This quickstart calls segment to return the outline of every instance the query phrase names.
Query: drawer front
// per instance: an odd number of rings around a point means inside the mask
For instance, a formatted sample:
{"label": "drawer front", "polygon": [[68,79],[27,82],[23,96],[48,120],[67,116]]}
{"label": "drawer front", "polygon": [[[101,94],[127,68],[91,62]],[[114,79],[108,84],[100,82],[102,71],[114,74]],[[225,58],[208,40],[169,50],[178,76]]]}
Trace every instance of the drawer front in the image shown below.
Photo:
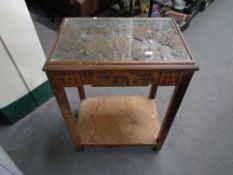
{"label": "drawer front", "polygon": [[61,73],[62,80],[63,86],[68,87],[72,87],[81,85],[81,80],[79,74],[74,72],[69,72],[65,73]]}
{"label": "drawer front", "polygon": [[182,72],[180,71],[155,71],[151,73],[151,83],[153,83],[159,85],[175,85],[180,83],[181,75],[182,77]]}
{"label": "drawer front", "polygon": [[160,85],[175,85],[180,83],[182,75],[182,71],[85,71],[81,72],[64,72],[59,75],[62,79],[63,86],[68,87],[73,87],[78,86],[84,84],[89,84],[93,86],[148,86],[150,83]]}
{"label": "drawer front", "polygon": [[81,79],[84,85],[85,84],[90,84],[94,86],[145,86],[149,85],[150,81],[150,72],[148,71],[97,71],[93,72],[89,71],[86,71],[81,73]]}

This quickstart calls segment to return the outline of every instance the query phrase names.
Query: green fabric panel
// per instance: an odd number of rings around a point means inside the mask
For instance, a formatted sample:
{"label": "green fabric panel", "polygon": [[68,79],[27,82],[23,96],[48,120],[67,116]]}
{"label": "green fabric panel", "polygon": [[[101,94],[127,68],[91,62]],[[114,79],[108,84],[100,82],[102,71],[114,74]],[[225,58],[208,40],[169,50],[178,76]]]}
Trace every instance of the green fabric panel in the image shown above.
{"label": "green fabric panel", "polygon": [[48,81],[46,81],[32,91],[31,92],[31,93],[33,96],[35,100],[38,105],[38,106],[42,104],[48,100],[53,96],[53,92],[50,85]]}
{"label": "green fabric panel", "polygon": [[1,110],[1,112],[4,116],[10,123],[14,123],[21,119],[34,110],[37,106],[31,95],[32,94],[27,94],[15,101],[5,107],[4,106]]}
{"label": "green fabric panel", "polygon": [[0,110],[1,118],[2,116],[5,118],[11,123],[13,124],[14,123],[21,119],[30,113],[39,106],[48,100],[53,96],[53,92],[50,85],[48,81],[46,81],[40,85],[29,93],[27,94],[15,101],[5,107],[1,108]]}

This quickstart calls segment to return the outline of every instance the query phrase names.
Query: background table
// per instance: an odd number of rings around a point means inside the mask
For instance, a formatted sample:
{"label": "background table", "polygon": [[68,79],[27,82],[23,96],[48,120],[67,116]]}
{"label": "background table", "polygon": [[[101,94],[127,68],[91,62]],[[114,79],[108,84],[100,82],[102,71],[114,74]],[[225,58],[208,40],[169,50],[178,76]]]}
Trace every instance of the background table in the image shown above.
{"label": "background table", "polygon": [[[152,146],[158,151],[161,149],[194,72],[198,69],[174,21],[168,18],[66,18],[63,22],[58,33],[52,52],[43,69],[47,74],[54,91],[54,93],[73,142],[79,151],[85,146],[124,146],[128,145],[147,146]],[[102,96],[90,98],[85,97],[84,85],[101,86],[151,86],[149,95],[148,97],[136,96]],[[160,126],[160,124],[154,100],[156,94],[157,86],[175,86],[174,91],[164,118]],[[77,120],[73,115],[65,92],[64,87],[77,87],[81,101],[79,109],[79,115]]]}

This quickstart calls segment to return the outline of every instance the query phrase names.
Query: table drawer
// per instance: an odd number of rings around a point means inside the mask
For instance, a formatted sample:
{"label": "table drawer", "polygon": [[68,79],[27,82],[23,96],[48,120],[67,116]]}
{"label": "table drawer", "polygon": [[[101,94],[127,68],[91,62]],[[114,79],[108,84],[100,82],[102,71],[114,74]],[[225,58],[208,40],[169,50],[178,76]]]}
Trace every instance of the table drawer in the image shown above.
{"label": "table drawer", "polygon": [[144,72],[136,71],[98,71],[94,72],[86,71],[81,73],[81,79],[84,84],[90,84],[94,86],[145,86],[149,85],[150,79],[150,72],[148,71],[142,71]]}
{"label": "table drawer", "polygon": [[74,72],[69,72],[65,73],[62,73],[61,78],[62,76],[62,80],[63,86],[69,87],[81,85],[81,80],[79,74],[78,74]]}
{"label": "table drawer", "polygon": [[174,85],[178,84],[181,78],[181,73],[182,75],[181,71],[155,71],[151,73],[151,83],[153,83],[159,85]]}

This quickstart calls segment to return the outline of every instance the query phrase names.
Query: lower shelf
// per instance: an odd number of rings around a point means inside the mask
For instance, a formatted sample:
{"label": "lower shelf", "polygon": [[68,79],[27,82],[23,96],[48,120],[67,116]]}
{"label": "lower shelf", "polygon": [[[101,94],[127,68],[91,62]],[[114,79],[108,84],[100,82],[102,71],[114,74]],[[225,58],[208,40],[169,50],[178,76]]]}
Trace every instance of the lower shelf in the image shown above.
{"label": "lower shelf", "polygon": [[147,97],[139,96],[100,96],[86,99],[81,102],[79,112],[79,117],[77,125],[81,140],[81,145],[91,146],[93,145],[102,146],[139,145],[156,145],[156,140],[160,127],[156,107],[154,100],[148,99]]}

